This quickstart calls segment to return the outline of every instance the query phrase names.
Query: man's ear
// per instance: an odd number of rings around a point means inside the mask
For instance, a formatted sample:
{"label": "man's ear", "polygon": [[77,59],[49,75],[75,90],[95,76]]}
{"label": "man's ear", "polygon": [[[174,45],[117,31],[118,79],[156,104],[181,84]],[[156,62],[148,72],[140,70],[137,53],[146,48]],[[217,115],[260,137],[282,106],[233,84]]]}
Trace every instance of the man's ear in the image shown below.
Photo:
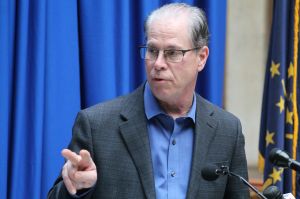
{"label": "man's ear", "polygon": [[206,63],[207,59],[209,55],[209,48],[206,46],[204,46],[199,50],[198,55],[198,72],[202,71],[203,70]]}

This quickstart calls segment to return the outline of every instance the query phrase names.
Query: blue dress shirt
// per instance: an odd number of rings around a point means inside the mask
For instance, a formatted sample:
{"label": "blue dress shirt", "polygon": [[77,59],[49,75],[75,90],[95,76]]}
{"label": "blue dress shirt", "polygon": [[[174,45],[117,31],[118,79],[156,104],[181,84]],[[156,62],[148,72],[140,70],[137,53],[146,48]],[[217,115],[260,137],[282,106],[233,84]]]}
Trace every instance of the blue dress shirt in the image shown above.
{"label": "blue dress shirt", "polygon": [[159,199],[185,199],[187,192],[192,161],[194,131],[195,121],[196,103],[195,94],[194,97],[192,106],[186,116],[174,119],[163,111],[158,102],[152,93],[148,81],[145,86],[144,97],[145,112],[148,120],[148,129],[150,144],[155,184],[156,198]]}

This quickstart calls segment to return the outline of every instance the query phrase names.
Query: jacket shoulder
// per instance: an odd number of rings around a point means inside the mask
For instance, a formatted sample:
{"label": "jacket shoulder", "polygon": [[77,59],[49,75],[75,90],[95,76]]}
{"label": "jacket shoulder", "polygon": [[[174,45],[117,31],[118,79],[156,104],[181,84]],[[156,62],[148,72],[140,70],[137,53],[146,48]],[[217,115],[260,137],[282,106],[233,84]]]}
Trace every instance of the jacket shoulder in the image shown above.
{"label": "jacket shoulder", "polygon": [[79,114],[84,115],[89,121],[91,125],[96,124],[96,125],[101,123],[102,122],[107,122],[111,121],[116,122],[116,121],[121,119],[121,114],[124,110],[131,109],[133,107],[140,106],[138,107],[142,109],[143,99],[143,86],[141,86],[134,91],[133,92],[123,96],[120,96],[114,99],[104,102],[102,102],[87,108],[80,111]]}
{"label": "jacket shoulder", "polygon": [[232,120],[239,120],[238,117],[224,109],[212,103],[201,96],[197,94],[198,101],[200,102],[200,108],[204,107],[211,112],[210,114],[215,117],[219,119]]}

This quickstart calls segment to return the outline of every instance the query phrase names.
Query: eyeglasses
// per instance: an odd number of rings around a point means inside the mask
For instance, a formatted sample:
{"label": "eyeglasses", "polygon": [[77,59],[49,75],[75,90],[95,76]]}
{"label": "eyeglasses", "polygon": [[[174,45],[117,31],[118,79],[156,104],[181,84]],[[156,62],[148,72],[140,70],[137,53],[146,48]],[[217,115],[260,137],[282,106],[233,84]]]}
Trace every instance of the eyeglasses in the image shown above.
{"label": "eyeglasses", "polygon": [[163,54],[166,61],[169,62],[177,63],[182,61],[185,54],[187,52],[198,49],[201,47],[191,48],[193,49],[181,50],[172,49],[160,50],[158,49],[153,47],[144,46],[140,46],[140,54],[141,58],[147,60],[154,61],[158,58],[159,54],[160,51],[163,51]]}

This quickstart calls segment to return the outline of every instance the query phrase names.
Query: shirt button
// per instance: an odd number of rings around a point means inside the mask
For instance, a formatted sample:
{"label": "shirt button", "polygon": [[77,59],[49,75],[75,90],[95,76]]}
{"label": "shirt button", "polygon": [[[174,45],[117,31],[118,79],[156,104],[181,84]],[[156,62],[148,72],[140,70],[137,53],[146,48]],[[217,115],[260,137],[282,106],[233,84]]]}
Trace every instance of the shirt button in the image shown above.
{"label": "shirt button", "polygon": [[172,144],[175,145],[176,145],[176,141],[177,140],[173,139]]}
{"label": "shirt button", "polygon": [[175,171],[172,171],[171,173],[171,177],[175,177],[176,174]]}

